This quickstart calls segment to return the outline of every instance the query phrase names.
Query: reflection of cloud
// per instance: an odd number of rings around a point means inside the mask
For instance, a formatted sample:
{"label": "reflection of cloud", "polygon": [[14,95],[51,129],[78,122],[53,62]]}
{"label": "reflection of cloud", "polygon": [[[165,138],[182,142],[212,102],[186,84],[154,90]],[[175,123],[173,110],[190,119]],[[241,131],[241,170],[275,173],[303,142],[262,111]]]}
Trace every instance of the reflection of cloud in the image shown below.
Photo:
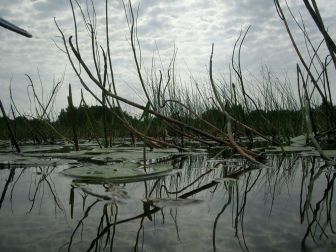
{"label": "reflection of cloud", "polygon": [[[158,46],[163,63],[169,62],[175,44],[178,49],[177,63],[181,76],[187,75],[187,66],[196,76],[200,73],[206,74],[206,66],[208,62],[212,42],[215,42],[214,71],[219,72],[226,72],[231,59],[231,54],[234,42],[238,36],[241,28],[246,29],[248,25],[252,25],[242,51],[242,66],[258,74],[260,62],[270,65],[273,70],[281,72],[287,69],[291,72],[295,67],[297,60],[286,33],[273,5],[273,1],[256,0],[252,1],[239,0],[221,1],[195,1],[191,0],[179,1],[166,1],[146,0],[140,1],[138,25],[138,32],[145,64],[150,67],[151,57]],[[57,39],[58,33],[53,21],[55,16],[68,37],[74,34],[70,5],[66,0],[59,1],[45,0],[28,1],[18,0],[3,0],[0,15],[33,34],[32,40],[24,38],[0,28],[0,78],[1,98],[8,107],[8,95],[7,88],[11,77],[13,76],[14,94],[22,99],[22,105],[26,101],[23,91],[27,84],[23,74],[28,73],[37,79],[36,72],[37,66],[46,80],[44,84],[47,88],[54,75],[60,77],[65,67],[69,64],[65,56],[54,47],[52,39]],[[129,46],[129,33],[120,1],[112,1],[109,6],[110,39],[113,62],[116,74],[120,94],[129,94],[127,85],[122,84],[126,81],[129,85],[138,84]],[[331,34],[335,34],[336,21],[334,17],[335,2],[324,0],[319,2],[324,20]],[[98,36],[105,47],[104,24],[104,15],[105,1],[96,1],[96,8],[98,23]],[[91,51],[87,31],[80,31],[80,47],[84,58],[90,59]],[[76,87],[74,93],[78,95],[80,86],[69,66],[66,75],[66,83],[70,82]],[[305,18],[307,14],[297,1],[288,1],[297,16],[300,11]],[[66,107],[66,88],[59,96],[59,107]],[[307,29],[313,34],[317,33],[311,21],[306,21]],[[296,38],[303,44],[303,39],[301,35],[296,34]],[[138,6],[139,1],[134,1],[134,7]],[[293,29],[298,30],[291,21]],[[316,42],[319,38],[312,36]],[[134,95],[131,99],[139,99]]]}

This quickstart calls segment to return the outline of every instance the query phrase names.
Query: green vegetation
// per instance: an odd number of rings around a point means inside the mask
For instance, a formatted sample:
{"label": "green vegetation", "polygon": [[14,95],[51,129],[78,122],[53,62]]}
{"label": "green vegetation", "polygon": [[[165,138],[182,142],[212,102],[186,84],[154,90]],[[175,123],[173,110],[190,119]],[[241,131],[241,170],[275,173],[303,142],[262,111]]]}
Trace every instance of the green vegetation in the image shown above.
{"label": "green vegetation", "polygon": [[[251,127],[265,135],[272,137],[272,139],[277,139],[284,144],[288,143],[290,137],[305,134],[305,120],[302,111],[298,110],[275,110],[271,111],[259,110],[250,111],[250,113],[245,113],[241,105],[228,109],[229,113],[239,120],[241,118],[246,117]],[[66,109],[62,109],[55,122],[46,122],[36,119],[29,119],[20,116],[9,120],[16,137],[20,141],[28,141],[32,140],[35,144],[48,143],[54,143],[59,137],[55,132],[50,130],[50,125],[67,138],[72,138],[72,120],[71,113]],[[103,125],[104,115],[102,106],[82,106],[80,107],[75,107],[73,112],[76,114],[75,126],[76,124],[79,139],[85,139],[104,138],[104,129]],[[120,117],[126,118],[135,127],[140,130],[145,128],[144,121],[132,116],[118,108],[113,108],[114,111],[108,111],[105,116],[108,123],[108,134],[112,139],[119,138],[127,138],[131,136],[131,131],[124,127]],[[210,133],[220,135],[215,129],[209,128],[204,121],[210,123],[218,129],[224,129],[226,124],[224,116],[222,112],[214,107],[202,113],[197,117],[190,115],[176,116],[180,120]],[[333,134],[326,134],[330,126],[330,120],[324,106],[320,105],[312,109],[312,113],[316,119],[315,126],[316,135],[321,137],[324,133],[325,136],[331,138]],[[164,128],[161,121],[153,117],[147,135],[151,137],[163,139],[165,134],[171,137],[178,137],[181,135],[174,129]],[[0,139],[9,139],[9,133],[6,126],[4,118],[0,118]],[[243,127],[236,124],[235,131],[235,135],[236,139],[245,136]]]}

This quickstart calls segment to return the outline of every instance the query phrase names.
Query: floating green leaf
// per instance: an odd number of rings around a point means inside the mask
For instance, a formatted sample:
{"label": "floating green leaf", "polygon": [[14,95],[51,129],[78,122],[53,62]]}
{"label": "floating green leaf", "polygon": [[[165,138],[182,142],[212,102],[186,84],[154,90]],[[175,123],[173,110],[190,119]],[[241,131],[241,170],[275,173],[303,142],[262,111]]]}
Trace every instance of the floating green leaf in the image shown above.
{"label": "floating green leaf", "polygon": [[268,153],[273,153],[290,152],[309,152],[315,150],[314,147],[308,146],[283,146],[283,148],[279,147],[269,147],[265,149],[265,152]]}
{"label": "floating green leaf", "polygon": [[[92,161],[102,161],[106,162],[123,161],[131,161],[129,160],[138,161],[143,161],[143,152],[137,151],[130,152],[126,151],[128,152],[116,152],[108,153],[97,156],[92,157]],[[155,159],[156,161],[161,160],[169,159],[170,157],[171,156],[167,153],[151,152],[146,152],[147,161],[148,160],[153,160]]]}
{"label": "floating green leaf", "polygon": [[46,166],[52,166],[68,164],[77,164],[78,162],[74,160],[69,160],[50,158],[41,158],[26,156],[22,154],[18,154],[11,153],[7,154],[4,154],[0,155],[0,168],[17,167],[25,167]]}
{"label": "floating green leaf", "polygon": [[292,138],[290,140],[292,146],[305,146],[307,143],[307,137],[303,135],[299,135],[299,136]]}
{"label": "floating green leaf", "polygon": [[172,169],[172,165],[162,164],[151,165],[147,166],[146,171],[141,167],[137,164],[129,162],[125,162],[111,165],[94,165],[72,168],[62,171],[63,174],[66,175],[89,181],[106,181],[122,183],[132,182],[145,180],[150,179],[168,174]]}

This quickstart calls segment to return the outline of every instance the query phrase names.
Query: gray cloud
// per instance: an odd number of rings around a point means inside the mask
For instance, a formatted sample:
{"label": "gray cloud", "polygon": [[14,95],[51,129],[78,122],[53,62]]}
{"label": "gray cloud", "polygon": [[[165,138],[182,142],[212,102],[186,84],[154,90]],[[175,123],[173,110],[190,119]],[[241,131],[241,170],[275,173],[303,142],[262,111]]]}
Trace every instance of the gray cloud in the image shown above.
{"label": "gray cloud", "polygon": [[[207,68],[212,43],[215,43],[214,69],[216,74],[227,73],[234,43],[242,29],[252,26],[242,50],[242,64],[246,72],[251,71],[258,75],[261,64],[267,64],[274,71],[280,74],[284,72],[294,73],[295,65],[298,60],[292,48],[282,23],[277,14],[272,1],[258,0],[203,1],[199,0],[180,0],[168,1],[144,0],[132,2],[135,7],[139,4],[138,31],[144,64],[149,69],[153,55],[158,56],[157,47],[164,64],[168,64],[173,52],[174,45],[178,48],[177,65],[182,80],[189,82],[189,70],[203,80],[207,80]],[[24,74],[30,74],[34,80],[38,80],[36,71],[38,67],[44,82],[44,90],[51,90],[53,77],[60,78],[66,67],[65,84],[59,95],[58,104],[59,109],[66,106],[67,83],[71,82],[74,87],[75,103],[79,101],[79,97],[81,85],[75,76],[65,55],[54,46],[53,40],[60,42],[59,35],[53,20],[55,16],[67,37],[74,34],[73,21],[69,2],[65,0],[56,1],[50,0],[25,1],[21,0],[3,0],[0,16],[28,30],[33,34],[33,39],[28,39],[6,30],[0,28],[0,98],[8,109],[9,105],[8,92],[9,81],[13,76],[13,88],[15,97],[22,108],[27,108],[28,99],[25,91],[28,82]],[[109,17],[110,39],[113,63],[119,93],[139,102],[139,96],[129,91],[131,89],[140,90],[129,44],[130,37],[121,1],[109,1]],[[336,34],[336,19],[334,15],[336,5],[335,1],[319,0],[322,15],[331,35]],[[299,13],[304,17],[306,26],[315,45],[321,39],[316,28],[300,2],[292,0],[289,3],[296,17],[300,18]],[[105,1],[95,1],[98,29],[98,38],[104,48],[106,44],[105,29]],[[83,56],[92,66],[90,40],[79,16],[76,17],[79,22],[79,33],[80,49]],[[290,24],[301,48],[304,48],[304,39],[292,20]]]}

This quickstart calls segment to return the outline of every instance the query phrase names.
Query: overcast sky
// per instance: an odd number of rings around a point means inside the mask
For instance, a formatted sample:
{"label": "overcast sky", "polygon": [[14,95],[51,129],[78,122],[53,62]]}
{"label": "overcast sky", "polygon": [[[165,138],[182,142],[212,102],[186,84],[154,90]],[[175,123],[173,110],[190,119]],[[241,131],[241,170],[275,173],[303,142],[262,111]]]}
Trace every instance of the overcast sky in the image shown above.
{"label": "overcast sky", "polygon": [[[177,48],[177,71],[187,85],[190,72],[197,78],[206,78],[212,43],[215,43],[214,70],[217,77],[228,73],[233,45],[241,30],[251,26],[242,50],[242,66],[244,72],[259,75],[261,65],[265,64],[280,77],[286,74],[291,78],[295,71],[295,65],[298,59],[291,45],[285,29],[278,16],[272,0],[221,0],[217,1],[193,0],[144,0],[132,2],[135,7],[139,5],[138,33],[145,67],[150,68],[152,54],[158,57],[157,48],[164,65],[168,63],[175,47]],[[52,87],[53,80],[59,80],[65,70],[65,81],[57,99],[57,109],[66,107],[67,84],[70,82],[73,86],[75,105],[78,105],[81,87],[65,55],[55,46],[53,41],[59,42],[59,33],[53,21],[54,16],[67,36],[74,35],[72,15],[69,0],[1,0],[0,16],[28,31],[34,36],[30,39],[4,29],[0,26],[0,98],[8,111],[9,105],[9,85],[11,78],[15,101],[23,111],[29,111],[29,100],[27,93],[28,80],[25,74],[29,74],[38,88],[39,82],[37,72],[39,71],[44,89],[43,94],[46,98]],[[117,85],[120,95],[141,103],[141,89],[136,77],[136,72],[130,53],[129,34],[121,0],[109,0],[110,41]],[[322,16],[331,35],[335,38],[336,28],[336,1],[318,0]],[[296,17],[300,18],[301,13],[311,36],[316,43],[321,39],[301,1],[288,1]],[[105,1],[94,1],[97,14],[98,36],[104,42],[104,29]],[[84,57],[90,61],[90,40],[85,31],[80,31],[79,36],[81,51]],[[302,34],[295,33],[299,42],[303,43]],[[293,24],[293,30],[298,31]]]}

